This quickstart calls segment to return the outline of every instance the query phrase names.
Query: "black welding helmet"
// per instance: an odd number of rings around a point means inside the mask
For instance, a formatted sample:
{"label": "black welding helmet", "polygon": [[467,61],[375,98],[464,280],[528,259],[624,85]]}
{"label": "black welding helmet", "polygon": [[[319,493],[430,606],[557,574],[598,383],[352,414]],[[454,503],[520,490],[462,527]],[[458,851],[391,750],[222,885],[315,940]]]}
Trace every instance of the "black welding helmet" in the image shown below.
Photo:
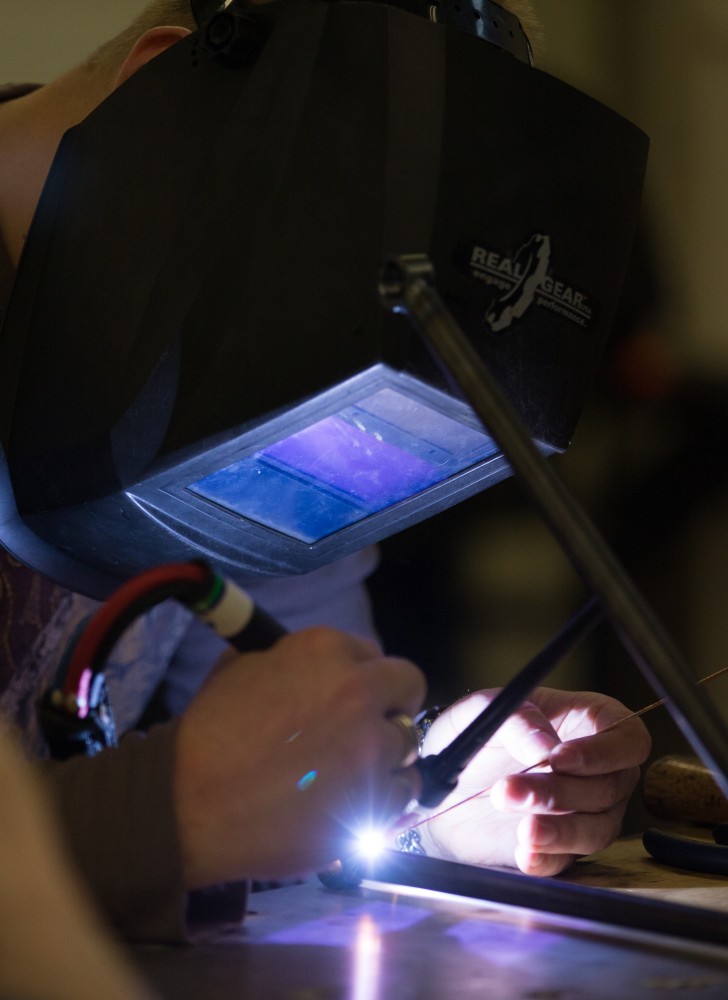
{"label": "black welding helmet", "polygon": [[516,19],[489,1],[291,0],[258,7],[234,1],[136,73],[61,141],[31,228],[0,340],[1,543],[22,560],[60,582],[100,597],[127,575],[167,560],[205,557],[238,581],[306,572],[425,518],[509,474],[505,460],[464,399],[438,372],[404,318],[381,309],[375,292],[382,260],[391,253],[425,253],[433,263],[439,292],[545,454],[567,447],[615,311],[635,226],[647,150],[644,133],[604,106],[530,65],[528,44]]}

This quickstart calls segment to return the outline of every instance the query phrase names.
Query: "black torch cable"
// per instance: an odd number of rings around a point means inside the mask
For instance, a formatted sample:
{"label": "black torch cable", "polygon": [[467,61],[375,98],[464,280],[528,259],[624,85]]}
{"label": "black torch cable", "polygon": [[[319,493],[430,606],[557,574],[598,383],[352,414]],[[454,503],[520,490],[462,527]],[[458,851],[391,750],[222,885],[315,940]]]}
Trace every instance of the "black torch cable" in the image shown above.
{"label": "black torch cable", "polygon": [[261,651],[267,649],[288,633],[283,625],[257,605],[245,590],[226,577],[215,574],[215,585],[202,600],[194,600],[186,602],[193,613],[239,652]]}

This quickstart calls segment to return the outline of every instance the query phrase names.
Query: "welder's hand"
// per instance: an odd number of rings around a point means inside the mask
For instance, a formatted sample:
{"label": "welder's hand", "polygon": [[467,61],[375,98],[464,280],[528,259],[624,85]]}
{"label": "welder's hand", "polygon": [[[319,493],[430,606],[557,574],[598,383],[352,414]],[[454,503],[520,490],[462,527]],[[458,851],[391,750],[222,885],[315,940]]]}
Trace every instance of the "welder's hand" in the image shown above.
{"label": "welder's hand", "polygon": [[408,661],[384,656],[374,643],[328,628],[314,628],[286,636],[268,651],[230,658],[213,672],[180,720],[174,778],[176,806],[187,887],[196,888],[242,877],[277,878],[317,871],[338,857],[348,826],[365,824],[370,816],[380,824],[394,818],[420,788],[415,769],[400,770],[408,748],[403,730],[386,717],[389,712],[417,713],[424,697],[425,681],[419,670]]}
{"label": "welder's hand", "polygon": [[[520,711],[510,718],[462,772],[456,789],[432,814],[470,797],[482,793],[418,828],[427,854],[471,864],[518,866],[524,873],[543,876],[556,874],[568,867],[577,856],[593,853],[607,846],[619,833],[627,802],[639,779],[639,766],[649,754],[650,738],[641,720],[634,718],[608,733],[602,730],[631,714],[622,704],[606,696],[587,692],[569,692],[540,688]],[[497,692],[483,690],[455,704],[432,725],[425,742],[424,754],[439,752],[478,715]],[[517,773],[546,759],[549,765],[524,773]]]}
{"label": "welder's hand", "polygon": [[24,760],[0,721],[0,917],[0,995],[55,1000],[96,1000],[101,995],[107,1000],[148,1000],[152,997],[110,938],[102,931],[103,920],[83,890],[80,879],[61,850],[55,819],[38,784],[37,775]]}

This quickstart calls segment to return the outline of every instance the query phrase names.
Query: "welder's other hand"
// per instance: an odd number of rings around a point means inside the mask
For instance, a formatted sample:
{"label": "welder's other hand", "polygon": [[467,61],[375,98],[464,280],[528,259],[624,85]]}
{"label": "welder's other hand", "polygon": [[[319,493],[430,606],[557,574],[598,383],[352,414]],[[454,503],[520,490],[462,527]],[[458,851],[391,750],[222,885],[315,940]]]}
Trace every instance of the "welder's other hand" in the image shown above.
{"label": "welder's other hand", "polygon": [[107,1000],[150,1000],[151,995],[104,929],[102,919],[62,849],[60,832],[35,772],[23,758],[0,719],[0,943],[0,996],[51,998],[55,1000],[96,1000],[101,995]]}
{"label": "welder's other hand", "polygon": [[329,628],[313,628],[286,636],[268,651],[229,658],[212,673],[180,720],[174,773],[176,807],[187,887],[198,888],[237,878],[278,878],[317,871],[338,857],[347,828],[372,818],[379,823],[393,819],[419,789],[415,768],[400,769],[408,748],[403,730],[386,717],[395,711],[414,716],[421,706],[425,691],[424,675],[408,661],[384,656],[374,643]]}
{"label": "welder's other hand", "polygon": [[[516,866],[529,875],[552,876],[567,868],[577,857],[603,849],[618,836],[627,802],[639,779],[639,768],[650,752],[650,736],[640,719],[631,719],[608,733],[606,728],[632,714],[620,702],[603,695],[587,692],[569,692],[540,688],[465,768],[453,793],[433,813],[473,796],[477,796],[418,828],[427,854],[472,864]],[[497,692],[483,690],[455,704],[434,723],[427,736],[423,753],[437,753],[473,720]],[[525,773],[518,773],[544,760],[549,764]]]}

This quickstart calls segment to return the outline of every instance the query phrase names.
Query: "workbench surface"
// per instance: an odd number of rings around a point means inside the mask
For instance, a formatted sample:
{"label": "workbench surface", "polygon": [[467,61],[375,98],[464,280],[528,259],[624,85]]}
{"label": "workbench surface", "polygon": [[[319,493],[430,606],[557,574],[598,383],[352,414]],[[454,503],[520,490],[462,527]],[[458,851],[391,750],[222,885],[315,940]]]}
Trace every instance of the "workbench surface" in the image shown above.
{"label": "workbench surface", "polygon": [[[632,929],[627,929],[449,894],[406,889],[368,881],[360,888],[343,893],[330,892],[314,879],[303,884],[252,894],[247,922],[235,932],[192,948],[139,947],[133,952],[142,972],[164,998],[183,1000],[231,1000],[241,998],[272,1000],[441,1000],[476,997],[540,1000],[675,998],[710,1000],[728,997],[728,913],[725,947]],[[728,879],[670,870],[650,860],[638,840],[627,840],[577,864],[561,881],[610,889],[626,897],[645,896],[722,911],[728,910]]]}

